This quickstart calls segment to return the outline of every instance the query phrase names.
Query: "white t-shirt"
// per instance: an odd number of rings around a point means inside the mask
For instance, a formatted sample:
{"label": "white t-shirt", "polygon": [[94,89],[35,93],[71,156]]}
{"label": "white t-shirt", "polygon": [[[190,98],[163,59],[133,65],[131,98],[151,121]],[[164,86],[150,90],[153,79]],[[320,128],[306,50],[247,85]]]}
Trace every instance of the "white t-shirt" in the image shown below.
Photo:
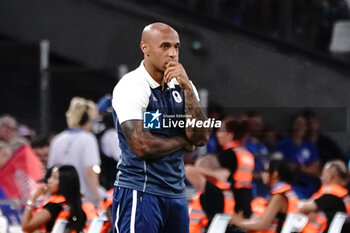
{"label": "white t-shirt", "polygon": [[119,139],[117,130],[113,128],[112,128],[105,131],[101,138],[101,149],[104,154],[109,157],[114,159],[115,161],[119,161],[121,153],[121,150],[119,146]]}
{"label": "white t-shirt", "polygon": [[97,140],[95,136],[91,133],[83,130],[66,130],[55,136],[51,143],[50,147],[50,151],[48,161],[48,167],[51,167],[55,165],[73,165],[76,169],[78,173],[80,182],[80,189],[82,194],[87,198],[91,200],[93,199],[92,191],[90,190],[87,179],[86,168],[96,165],[100,165],[100,159]]}

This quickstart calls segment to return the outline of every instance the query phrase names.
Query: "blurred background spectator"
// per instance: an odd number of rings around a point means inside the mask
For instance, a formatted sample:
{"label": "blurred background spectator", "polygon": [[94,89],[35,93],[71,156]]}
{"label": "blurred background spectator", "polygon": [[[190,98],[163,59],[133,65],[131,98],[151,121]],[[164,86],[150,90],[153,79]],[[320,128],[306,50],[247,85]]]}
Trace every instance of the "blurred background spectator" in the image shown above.
{"label": "blurred background spectator", "polygon": [[[224,116],[224,112],[223,108],[219,105],[214,103],[210,103],[207,109],[207,114],[208,118],[212,118],[218,120],[223,120]],[[210,136],[206,146],[206,152],[209,153],[216,153],[220,151],[221,149],[220,144],[219,146],[218,141],[216,135],[216,131],[219,129],[214,128]]]}
{"label": "blurred background spectator", "polygon": [[262,214],[254,214],[249,220],[245,220],[242,215],[234,214],[229,222],[243,229],[248,230],[258,231],[262,230],[268,232],[279,232],[282,228],[282,224],[289,213],[298,213],[298,203],[299,201],[297,196],[292,189],[291,185],[295,173],[294,168],[287,160],[281,159],[272,159],[266,166],[263,176],[264,184],[271,186],[271,196],[268,201]]}
{"label": "blurred background spectator", "polygon": [[97,207],[99,204],[99,200],[103,198],[103,192],[100,188],[99,184],[100,162],[100,158],[98,148],[98,143],[96,138],[91,132],[94,119],[97,117],[98,112],[96,104],[92,101],[79,97],[74,97],[71,101],[67,112],[66,113],[66,117],[68,128],[57,135],[52,139],[48,162],[48,167],[59,165],[73,165],[76,169],[79,175],[81,192],[88,200],[93,202]]}
{"label": "blurred background spectator", "polygon": [[216,133],[219,145],[222,147],[222,151],[218,155],[218,159],[222,168],[227,169],[230,173],[228,180],[231,184],[231,188],[236,201],[235,208],[236,213],[242,212],[245,217],[249,218],[251,214],[251,208],[250,203],[253,198],[252,191],[252,187],[254,164],[254,156],[245,148],[242,140],[246,129],[244,124],[237,122],[233,117],[226,117],[223,121],[220,129]]}
{"label": "blurred background spectator", "polygon": [[244,137],[244,145],[247,149],[249,151],[254,155],[255,163],[254,170],[253,187],[252,189],[254,197],[260,196],[265,198],[269,196],[269,187],[263,184],[261,174],[264,170],[265,164],[269,161],[269,156],[268,149],[262,141],[261,141],[263,130],[264,125],[262,117],[259,113],[254,111],[251,111],[246,113],[243,117],[243,122],[247,125],[247,129],[246,133]]}
{"label": "blurred background spectator", "polygon": [[[73,165],[63,165],[61,166],[52,168],[50,176],[45,184],[42,184],[34,191],[26,205],[24,213],[23,212],[22,227],[23,231],[28,232],[34,232],[38,231],[51,232],[55,224],[57,218],[68,220],[67,229],[78,232],[82,232],[85,227],[85,223],[87,219],[87,214],[84,212],[81,198],[79,180],[78,174]],[[37,202],[40,197],[48,195],[47,199],[42,206],[38,207]]]}
{"label": "blurred background spectator", "polygon": [[186,178],[196,189],[197,193],[189,204],[190,226],[190,233],[195,233],[203,231],[208,226],[209,226],[215,214],[222,213],[233,214],[235,203],[230,183],[228,181],[230,173],[229,169],[222,168],[216,155],[212,154],[207,154],[197,159],[194,166],[190,165],[186,165]]}
{"label": "blurred background spectator", "polygon": [[44,173],[46,173],[46,171],[48,160],[50,148],[50,144],[51,138],[50,138],[47,136],[36,136],[31,142],[31,146],[34,152],[38,157],[41,162]]}
{"label": "blurred background spectator", "polygon": [[319,177],[321,169],[321,164],[318,155],[317,149],[314,144],[305,140],[306,132],[307,129],[305,116],[301,115],[297,115],[291,118],[290,129],[289,135],[277,143],[276,147],[276,151],[282,153],[283,158],[293,163],[299,167],[301,173],[293,187],[297,194],[300,199],[309,198],[319,187]]}
{"label": "blurred background spectator", "polygon": [[117,169],[117,164],[120,158],[121,152],[119,145],[119,140],[117,131],[115,127],[112,112],[113,112],[112,103],[112,96],[108,94],[103,97],[98,101],[97,105],[99,113],[99,116],[94,123],[94,133],[96,136],[99,143],[99,149],[101,161],[101,172],[99,176],[101,185],[108,190],[112,188],[116,177]]}
{"label": "blurred background spectator", "polygon": [[11,148],[15,151],[23,145],[28,144],[28,140],[23,137],[20,134],[19,136],[17,122],[12,116],[6,115],[4,115],[0,117],[0,140],[2,140],[10,144]]}
{"label": "blurred background spectator", "polygon": [[2,140],[8,143],[14,138],[17,137],[17,124],[16,120],[12,117],[8,115],[4,115],[0,117],[0,140]]}
{"label": "blurred background spectator", "polygon": [[306,110],[303,114],[306,120],[307,125],[306,140],[307,140],[315,145],[317,149],[319,158],[322,165],[331,160],[338,159],[343,160],[341,161],[347,162],[347,159],[344,153],[333,139],[327,135],[322,133],[321,124],[320,120],[317,118],[316,113],[311,110]]}
{"label": "blurred background spectator", "polygon": [[16,119],[8,115],[0,116],[0,138],[2,139],[0,151],[1,151],[0,181],[0,185],[8,198],[14,198],[25,199],[29,197],[31,191],[35,189],[35,181],[41,178],[44,174],[39,160],[32,149],[28,144],[28,140],[20,136],[17,131],[18,128]]}
{"label": "blurred background spectator", "polygon": [[328,227],[332,221],[334,217],[337,212],[342,212],[348,215],[350,214],[350,206],[348,192],[346,188],[346,184],[348,183],[348,173],[347,168],[344,162],[340,160],[334,160],[326,163],[323,169],[321,178],[322,184],[321,188],[313,195],[311,199],[307,200],[301,201],[299,205],[301,212],[309,215],[310,222],[306,226],[304,229],[304,232],[328,232]]}
{"label": "blurred background spectator", "polygon": [[278,133],[271,127],[267,126],[265,126],[263,130],[261,140],[263,142],[267,149],[269,154],[271,154],[276,151],[276,144],[278,140],[280,140]]}
{"label": "blurred background spectator", "polygon": [[2,168],[11,157],[12,156],[12,152],[11,148],[6,142],[2,141],[0,141],[0,169]]}
{"label": "blurred background spectator", "polygon": [[36,134],[36,132],[32,129],[27,126],[28,125],[20,124],[17,129],[18,136],[25,138],[28,142],[31,142],[34,138]]}

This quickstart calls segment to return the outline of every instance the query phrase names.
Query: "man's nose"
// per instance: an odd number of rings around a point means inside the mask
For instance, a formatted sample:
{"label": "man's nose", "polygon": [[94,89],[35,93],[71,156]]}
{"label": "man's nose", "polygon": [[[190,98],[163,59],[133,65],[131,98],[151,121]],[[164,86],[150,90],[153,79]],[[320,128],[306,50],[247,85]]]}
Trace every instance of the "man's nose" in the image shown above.
{"label": "man's nose", "polygon": [[169,49],[169,56],[173,58],[175,58],[177,56],[177,52],[176,48],[172,47]]}

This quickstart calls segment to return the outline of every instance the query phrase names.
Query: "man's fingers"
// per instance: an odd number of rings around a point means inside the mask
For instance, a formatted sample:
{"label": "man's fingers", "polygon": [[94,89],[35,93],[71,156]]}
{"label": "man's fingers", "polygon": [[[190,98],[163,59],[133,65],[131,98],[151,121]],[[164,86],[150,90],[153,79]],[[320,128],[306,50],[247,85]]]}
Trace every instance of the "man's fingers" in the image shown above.
{"label": "man's fingers", "polygon": [[164,79],[166,83],[170,82],[171,79],[175,77],[179,76],[179,75],[175,68],[170,68],[166,70],[164,74]]}
{"label": "man's fingers", "polygon": [[165,81],[167,83],[169,83],[173,78],[177,78],[173,76],[169,76]]}
{"label": "man's fingers", "polygon": [[166,66],[167,68],[173,66],[177,66],[175,65],[180,64],[174,61],[169,61]]}
{"label": "man's fingers", "polygon": [[187,84],[188,79],[187,75],[182,65],[179,63],[172,61],[170,61],[167,65],[167,67],[164,73],[163,79],[165,83],[169,83],[173,78],[176,78],[181,88],[185,88],[188,87],[188,82]]}
{"label": "man's fingers", "polygon": [[166,69],[164,73],[164,78],[166,78],[170,75],[168,74],[175,71],[175,68],[174,67],[170,67]]}

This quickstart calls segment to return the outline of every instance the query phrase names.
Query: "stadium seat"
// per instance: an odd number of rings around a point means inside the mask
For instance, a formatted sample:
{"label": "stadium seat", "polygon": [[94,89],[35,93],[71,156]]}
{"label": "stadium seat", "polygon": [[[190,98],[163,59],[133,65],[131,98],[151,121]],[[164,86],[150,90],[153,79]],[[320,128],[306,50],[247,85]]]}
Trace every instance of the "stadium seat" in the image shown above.
{"label": "stadium seat", "polygon": [[216,214],[213,219],[208,229],[207,233],[225,233],[228,223],[231,218],[231,215],[225,214]]}
{"label": "stadium seat", "polygon": [[0,211],[0,232],[8,232],[8,223],[7,219],[2,213],[1,208]]}
{"label": "stadium seat", "polygon": [[22,215],[23,211],[23,207],[25,203],[25,201],[16,199],[11,199],[13,200],[7,199],[1,199],[0,197],[0,210],[2,213],[7,219],[8,225],[10,226],[17,225],[21,225],[21,220],[20,216]]}
{"label": "stadium seat", "polygon": [[22,226],[17,226],[19,225],[15,226],[9,226],[8,231],[8,233],[24,233],[21,227]]}
{"label": "stadium seat", "polygon": [[341,212],[337,212],[334,217],[329,227],[328,232],[329,233],[341,233],[342,229],[342,228],[347,217],[347,215],[345,213]]}
{"label": "stadium seat", "polygon": [[64,233],[66,228],[66,226],[68,222],[67,220],[63,219],[58,219],[55,224],[52,230],[52,233]]}
{"label": "stadium seat", "polygon": [[330,46],[330,52],[335,53],[349,53],[350,51],[350,39],[349,41],[350,35],[350,21],[346,20],[342,20],[335,23],[334,25]]}
{"label": "stadium seat", "polygon": [[104,222],[108,220],[107,216],[103,213],[93,219],[89,229],[88,232],[89,233],[97,233],[101,232],[102,227],[104,223]]}
{"label": "stadium seat", "polygon": [[282,229],[281,233],[288,233],[301,232],[303,228],[304,228],[308,221],[308,217],[305,215],[297,213],[291,213],[293,214],[288,214]]}

